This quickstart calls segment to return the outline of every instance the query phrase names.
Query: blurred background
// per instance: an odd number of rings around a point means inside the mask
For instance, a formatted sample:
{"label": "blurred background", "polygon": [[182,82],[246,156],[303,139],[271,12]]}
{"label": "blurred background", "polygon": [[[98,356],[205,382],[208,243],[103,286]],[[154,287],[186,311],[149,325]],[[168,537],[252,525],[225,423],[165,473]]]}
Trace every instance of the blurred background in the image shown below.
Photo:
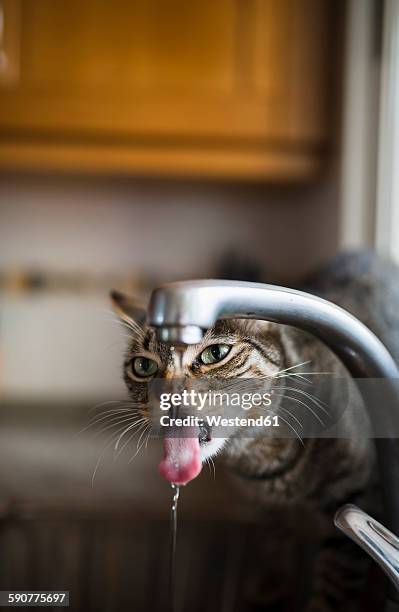
{"label": "blurred background", "polygon": [[[109,431],[81,430],[103,402],[125,399],[119,370],[126,339],[110,310],[108,292],[111,287],[145,298],[158,282],[189,278],[218,277],[297,285],[306,274],[341,250],[372,248],[399,261],[399,5],[396,0],[150,0],[143,2],[90,0],[0,0],[0,463],[1,508],[4,518],[0,588],[71,588],[74,609],[163,609],[163,584],[154,590],[154,576],[165,578],[165,528],[171,493],[156,473],[159,449],[154,441],[134,459],[136,440],[117,458],[109,444]],[[246,610],[232,586],[246,555],[244,542],[234,562],[225,545],[235,521],[250,522],[255,511],[244,507],[233,484],[218,465],[216,481],[209,472],[184,491],[181,514],[187,521],[186,554],[192,551],[191,519],[208,522],[202,533],[211,530],[219,571],[208,610]],[[197,557],[189,562],[182,551],[181,567],[193,566],[190,604],[180,588],[180,609],[197,610],[206,553],[197,542]],[[215,534],[209,520],[223,519],[224,529]],[[133,573],[136,577],[134,601],[128,589]]]}

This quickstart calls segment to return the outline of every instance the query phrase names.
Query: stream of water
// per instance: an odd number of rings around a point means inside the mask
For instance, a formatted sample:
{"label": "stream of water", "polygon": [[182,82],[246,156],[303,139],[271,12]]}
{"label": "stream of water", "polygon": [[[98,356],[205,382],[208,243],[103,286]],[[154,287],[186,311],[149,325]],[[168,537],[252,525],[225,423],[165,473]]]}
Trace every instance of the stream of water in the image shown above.
{"label": "stream of water", "polygon": [[169,566],[169,590],[170,612],[176,612],[176,595],[175,591],[176,571],[176,552],[177,530],[177,517],[178,503],[180,491],[180,486],[172,483],[171,486],[173,490],[172,504],[171,508],[170,523]]}

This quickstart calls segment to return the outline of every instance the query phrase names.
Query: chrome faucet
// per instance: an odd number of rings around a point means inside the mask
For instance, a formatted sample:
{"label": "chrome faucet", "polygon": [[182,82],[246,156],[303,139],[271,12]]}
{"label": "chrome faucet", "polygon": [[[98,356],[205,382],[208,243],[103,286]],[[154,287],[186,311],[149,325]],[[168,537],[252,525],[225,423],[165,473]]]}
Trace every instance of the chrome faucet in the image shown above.
{"label": "chrome faucet", "polygon": [[267,320],[295,326],[313,334],[325,342],[341,359],[355,377],[399,378],[399,372],[395,363],[385,347],[373,333],[357,319],[341,308],[325,300],[303,292],[276,286],[255,283],[213,280],[199,280],[165,284],[153,291],[148,309],[148,323],[155,328],[159,340],[173,344],[195,344],[201,341],[206,329],[212,326],[217,319],[240,318]]}
{"label": "chrome faucet", "polygon": [[334,521],[336,526],[361,547],[378,563],[391,580],[398,591],[399,589],[399,539],[373,518],[354,505],[348,503],[337,511]]}
{"label": "chrome faucet", "polygon": [[[159,340],[173,344],[195,344],[200,342],[207,328],[211,327],[217,319],[242,318],[265,320],[294,326],[311,333],[324,342],[341,360],[354,378],[386,378],[386,390],[390,410],[399,410],[398,384],[399,372],[394,360],[379,339],[361,322],[346,311],[330,302],[306,293],[276,286],[252,283],[214,280],[198,280],[166,284],[156,289],[152,294],[148,312],[148,321],[155,329]],[[337,524],[380,562],[398,587],[398,552],[396,538],[375,522],[359,511],[344,509],[337,519]],[[399,467],[398,440],[389,437],[375,440],[378,455],[385,510],[385,521],[391,530],[399,534]],[[399,610],[399,604],[394,594],[389,605],[391,610]],[[370,410],[371,423],[377,425],[378,411]],[[382,539],[387,544],[381,549]],[[360,515],[363,521],[360,529]],[[371,399],[364,397],[366,403]],[[378,545],[380,550],[377,556]]]}

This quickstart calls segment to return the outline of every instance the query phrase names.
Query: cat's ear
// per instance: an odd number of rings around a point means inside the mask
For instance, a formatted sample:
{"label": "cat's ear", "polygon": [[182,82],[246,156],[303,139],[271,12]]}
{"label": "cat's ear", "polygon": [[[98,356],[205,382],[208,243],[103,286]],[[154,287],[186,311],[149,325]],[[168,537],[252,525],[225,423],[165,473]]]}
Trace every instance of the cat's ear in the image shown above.
{"label": "cat's ear", "polygon": [[147,312],[145,308],[142,304],[130,297],[124,294],[114,290],[111,290],[110,296],[113,307],[118,316],[129,325],[137,324],[142,327],[146,321]]}

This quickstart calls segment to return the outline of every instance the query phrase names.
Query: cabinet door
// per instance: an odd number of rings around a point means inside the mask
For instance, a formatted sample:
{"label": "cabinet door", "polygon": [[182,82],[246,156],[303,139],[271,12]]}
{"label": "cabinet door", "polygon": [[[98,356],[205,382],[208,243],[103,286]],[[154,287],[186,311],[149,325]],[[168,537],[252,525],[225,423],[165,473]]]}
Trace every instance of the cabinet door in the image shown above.
{"label": "cabinet door", "polygon": [[184,0],[115,0],[111,2],[103,0],[20,0],[21,40],[20,79],[13,89],[2,90],[0,124],[10,127],[35,129],[93,131],[114,134],[182,134],[222,130],[217,115],[217,105],[233,95],[235,76],[236,9],[234,0],[195,0],[191,3]]}
{"label": "cabinet door", "polygon": [[269,101],[273,109],[273,118],[280,136],[287,141],[304,142],[320,142],[327,136],[326,113],[327,99],[330,92],[331,43],[330,30],[334,23],[332,7],[328,0],[255,0],[252,26],[254,51],[253,60],[253,76],[254,96],[264,101]]}
{"label": "cabinet door", "polygon": [[[68,167],[73,159],[72,145],[86,148],[95,165],[117,169],[119,164],[164,166],[165,173],[175,165],[175,156],[184,155],[185,163],[212,170],[213,165],[245,173],[253,166],[257,175],[269,167],[271,177],[283,158],[291,163],[313,157],[311,150],[326,138],[324,100],[327,51],[328,0],[167,0],[0,0],[4,10],[4,33],[9,45],[12,78],[0,80],[0,127],[9,146],[8,153],[16,159],[23,141],[29,158],[36,143],[43,143],[36,160],[50,143],[58,142]],[[0,152],[0,164],[6,155],[4,145]]]}

